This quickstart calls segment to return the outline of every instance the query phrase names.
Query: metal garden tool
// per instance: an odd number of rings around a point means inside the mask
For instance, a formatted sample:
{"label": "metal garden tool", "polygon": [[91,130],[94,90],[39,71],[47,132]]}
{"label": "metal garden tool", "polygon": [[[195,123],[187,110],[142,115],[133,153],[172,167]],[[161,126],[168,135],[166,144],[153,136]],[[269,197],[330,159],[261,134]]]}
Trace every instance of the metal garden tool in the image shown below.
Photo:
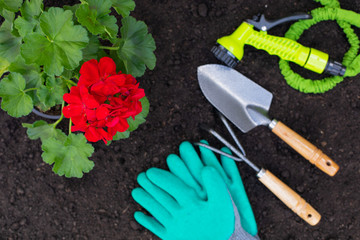
{"label": "metal garden tool", "polygon": [[274,119],[272,120],[269,118],[267,113],[270,107],[272,99],[272,94],[268,91],[235,70],[226,66],[215,64],[209,64],[198,67],[198,79],[202,92],[212,105],[216,108],[242,131],[245,133],[260,125],[268,126],[272,131],[306,159],[330,176],[334,176],[340,167],[320,150],[281,122]]}
{"label": "metal garden tool", "polygon": [[270,171],[263,168],[258,167],[248,159],[246,158],[246,154],[241,145],[239,141],[232,130],[225,117],[220,114],[221,119],[231,135],[239,149],[236,148],[232,145],[214,130],[203,126],[203,128],[209,132],[231,150],[231,151],[239,157],[235,157],[220,150],[205,144],[201,143],[195,143],[195,144],[209,149],[215,152],[240,162],[245,162],[253,169],[257,172],[257,176],[260,182],[262,183],[284,203],[288,207],[300,217],[304,220],[311,225],[315,225],[321,220],[321,215],[308,203],[298,194],[274,175]]}
{"label": "metal garden tool", "polygon": [[[230,67],[234,68],[243,56],[245,44],[250,45],[260,50],[264,50],[270,54],[279,56],[283,60],[291,61],[305,68],[317,73],[321,73],[325,72],[335,76],[339,75],[342,76],[345,74],[346,68],[340,63],[330,59],[328,54],[313,48],[306,47],[293,40],[287,38],[268,35],[266,31],[273,27],[285,22],[294,21],[304,19],[312,19],[311,15],[300,13],[273,21],[265,19],[264,15],[257,15],[251,20],[249,19],[242,23],[231,35],[223,37],[217,40],[217,45],[212,48],[212,51],[216,57]],[[260,31],[253,30],[254,28],[260,30]]]}

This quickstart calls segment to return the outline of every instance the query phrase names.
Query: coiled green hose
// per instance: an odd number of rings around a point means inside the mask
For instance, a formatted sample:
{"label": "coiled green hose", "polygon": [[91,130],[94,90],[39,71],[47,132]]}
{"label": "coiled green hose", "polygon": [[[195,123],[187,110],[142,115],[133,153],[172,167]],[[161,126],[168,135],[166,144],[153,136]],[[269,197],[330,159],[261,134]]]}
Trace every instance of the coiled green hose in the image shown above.
{"label": "coiled green hose", "polygon": [[353,25],[360,28],[360,14],[348,10],[340,9],[340,3],[336,0],[313,0],[321,3],[324,7],[315,9],[311,11],[312,19],[299,21],[293,24],[286,33],[284,37],[297,41],[305,30],[317,23],[322,21],[333,20],[337,21],[338,25],[342,28],[350,44],[350,49],[345,54],[342,63],[346,68],[345,76],[333,76],[318,80],[306,79],[291,70],[288,61],[282,60],[279,61],[279,65],[281,72],[289,85],[295,89],[305,93],[323,93],[333,88],[345,78],[343,77],[349,77],[356,76],[360,71],[360,55],[358,55],[359,46],[360,42],[358,37],[350,26]]}

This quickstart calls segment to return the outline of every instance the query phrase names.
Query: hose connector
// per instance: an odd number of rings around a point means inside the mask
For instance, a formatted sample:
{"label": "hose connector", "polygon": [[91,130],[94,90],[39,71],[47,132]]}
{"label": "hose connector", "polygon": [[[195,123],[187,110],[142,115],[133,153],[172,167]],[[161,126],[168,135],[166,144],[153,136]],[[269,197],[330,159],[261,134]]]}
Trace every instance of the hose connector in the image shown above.
{"label": "hose connector", "polygon": [[324,72],[335,76],[344,76],[346,69],[347,68],[340,63],[331,59],[329,59],[327,64],[324,70]]}

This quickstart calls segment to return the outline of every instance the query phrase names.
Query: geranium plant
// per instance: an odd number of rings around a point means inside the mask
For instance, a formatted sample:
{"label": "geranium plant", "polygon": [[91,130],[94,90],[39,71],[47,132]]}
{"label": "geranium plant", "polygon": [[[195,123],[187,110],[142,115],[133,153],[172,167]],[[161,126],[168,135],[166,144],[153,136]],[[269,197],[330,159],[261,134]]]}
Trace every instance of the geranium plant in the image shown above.
{"label": "geranium plant", "polygon": [[[154,53],[155,43],[144,22],[138,21],[129,15],[135,7],[134,0],[83,0],[73,6],[55,7],[44,9],[42,0],[0,0],[0,13],[3,19],[0,29],[0,73],[2,77],[0,85],[1,108],[14,118],[30,114],[35,109],[45,112],[61,105],[61,117],[51,124],[43,120],[23,124],[30,139],[41,139],[43,152],[42,157],[45,162],[53,165],[53,171],[61,176],[72,177],[81,177],[92,169],[94,164],[89,158],[95,150],[90,142],[102,141],[107,144],[114,140],[126,138],[144,122],[149,110],[149,103],[143,90],[135,78],[142,76],[147,68],[154,69],[156,60]],[[56,127],[65,118],[69,118],[69,128],[68,135]],[[110,14],[112,9],[122,18],[119,29],[116,16]]]}

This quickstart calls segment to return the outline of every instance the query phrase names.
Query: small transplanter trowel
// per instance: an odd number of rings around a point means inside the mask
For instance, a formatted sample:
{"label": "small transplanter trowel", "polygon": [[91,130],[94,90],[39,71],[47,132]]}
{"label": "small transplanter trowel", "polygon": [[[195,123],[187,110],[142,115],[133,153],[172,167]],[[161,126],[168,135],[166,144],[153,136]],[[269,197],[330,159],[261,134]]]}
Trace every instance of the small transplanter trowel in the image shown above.
{"label": "small transplanter trowel", "polygon": [[243,132],[247,132],[256,127],[261,125],[268,126],[272,131],[306,159],[324,172],[333,177],[340,167],[320,150],[281,122],[274,119],[270,119],[267,113],[270,107],[273,94],[235,70],[226,66],[217,64],[208,64],[198,67],[198,79],[201,90],[210,103]]}
{"label": "small transplanter trowel", "polygon": [[[305,68],[320,74],[324,72],[333,75],[343,76],[345,73],[346,67],[340,63],[330,59],[328,54],[312,48],[306,47],[293,40],[286,38],[268,35],[266,31],[282,23],[290,21],[295,21],[303,19],[311,19],[311,15],[300,13],[277,20],[271,21],[265,19],[264,15],[255,16],[253,20],[248,19],[239,26],[231,35],[223,37],[217,40],[217,45],[212,48],[212,51],[216,57],[230,67],[234,68],[239,62],[242,59],[244,51],[244,45],[247,44],[259,49],[264,50],[270,54],[279,56],[281,59],[293,62]],[[253,30],[254,28],[260,30],[260,31]]]}

